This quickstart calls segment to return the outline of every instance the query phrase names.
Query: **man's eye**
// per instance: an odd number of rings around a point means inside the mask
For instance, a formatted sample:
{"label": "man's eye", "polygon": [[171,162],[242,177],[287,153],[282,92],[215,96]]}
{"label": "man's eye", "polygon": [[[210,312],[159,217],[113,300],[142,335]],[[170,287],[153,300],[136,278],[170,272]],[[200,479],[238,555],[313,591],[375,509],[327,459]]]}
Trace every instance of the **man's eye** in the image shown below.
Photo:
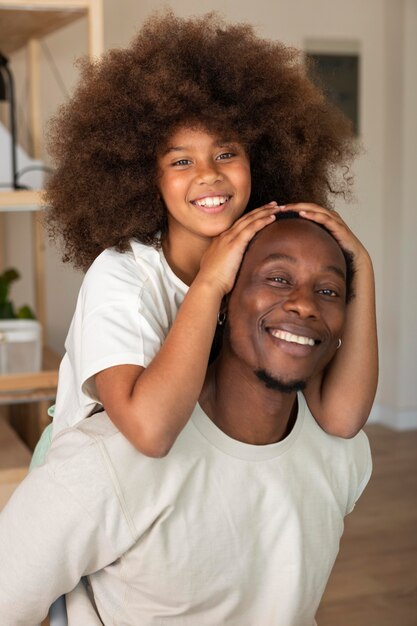
{"label": "man's eye", "polygon": [[269,280],[272,282],[281,284],[285,285],[289,285],[290,284],[289,280],[281,276],[274,276],[269,278]]}
{"label": "man's eye", "polygon": [[332,289],[328,288],[323,289],[319,290],[319,293],[326,296],[334,297],[338,297],[338,293]]}

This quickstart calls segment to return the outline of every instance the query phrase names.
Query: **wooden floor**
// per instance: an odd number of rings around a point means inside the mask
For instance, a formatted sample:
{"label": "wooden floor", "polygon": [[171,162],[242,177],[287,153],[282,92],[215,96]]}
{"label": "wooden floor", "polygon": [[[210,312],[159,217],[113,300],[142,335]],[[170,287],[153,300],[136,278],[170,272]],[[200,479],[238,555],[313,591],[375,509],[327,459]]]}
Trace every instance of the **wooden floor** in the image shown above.
{"label": "wooden floor", "polygon": [[[372,425],[365,428],[371,443],[374,469],[370,483],[350,516],[346,519],[345,530],[339,555],[317,615],[318,626],[417,626],[417,431],[399,433],[378,425]],[[49,623],[45,619],[44,626]]]}
{"label": "wooden floor", "polygon": [[371,443],[374,469],[370,483],[350,516],[346,519],[345,530],[339,555],[317,615],[318,626],[417,626],[417,431],[397,432],[378,425],[369,425],[366,430]]}

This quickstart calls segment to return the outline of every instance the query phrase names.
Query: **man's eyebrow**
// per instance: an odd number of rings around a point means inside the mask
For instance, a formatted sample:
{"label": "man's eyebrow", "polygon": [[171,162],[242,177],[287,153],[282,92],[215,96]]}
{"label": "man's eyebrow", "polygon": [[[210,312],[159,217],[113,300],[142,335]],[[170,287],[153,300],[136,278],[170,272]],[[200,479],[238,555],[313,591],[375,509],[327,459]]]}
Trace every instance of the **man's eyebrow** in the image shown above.
{"label": "man's eyebrow", "polygon": [[[286,261],[296,265],[297,259],[289,255],[278,253],[271,254],[263,260],[263,265],[273,261]],[[323,270],[332,272],[340,277],[344,280],[346,280],[346,275],[344,271],[338,266],[332,265],[323,266]]]}
{"label": "man's eyebrow", "polygon": [[269,255],[261,262],[264,264],[268,263],[272,261],[280,261],[284,260],[290,262],[294,264],[298,261],[296,258],[289,255],[278,253],[274,253]]}
{"label": "man's eyebrow", "polygon": [[323,269],[330,271],[336,274],[340,277],[345,281],[346,281],[346,274],[340,267],[332,265],[328,265],[330,266],[325,266]]}

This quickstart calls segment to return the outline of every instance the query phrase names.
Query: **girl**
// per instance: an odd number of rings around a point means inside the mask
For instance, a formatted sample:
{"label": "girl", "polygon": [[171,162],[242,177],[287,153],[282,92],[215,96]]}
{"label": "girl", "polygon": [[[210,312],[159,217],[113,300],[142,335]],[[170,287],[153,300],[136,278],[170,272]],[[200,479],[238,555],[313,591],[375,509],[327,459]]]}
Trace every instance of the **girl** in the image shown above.
{"label": "girl", "polygon": [[[48,219],[51,236],[60,236],[64,245],[64,260],[88,271],[79,295],[61,366],[53,430],[57,432],[103,408],[128,439],[145,455],[165,456],[197,403],[206,370],[221,300],[232,288],[245,248],[255,233],[273,220],[281,205],[307,198],[311,203],[291,206],[313,220],[325,223],[356,259],[355,298],[349,305],[349,322],[344,340],[323,380],[312,381],[305,394],[318,423],[331,434],[352,437],[366,421],[375,394],[377,363],[372,267],[367,253],[337,215],[322,208],[334,197],[348,192],[349,178],[336,179],[337,166],[346,165],[354,153],[349,124],[327,102],[306,77],[297,52],[278,43],[259,39],[249,25],[226,25],[213,14],[186,20],[169,13],[148,19],[129,49],[111,51],[95,64],[84,62],[82,80],[72,100],[61,111],[53,123],[50,146],[58,168],[47,186]],[[339,401],[340,390],[353,389],[350,405]]]}

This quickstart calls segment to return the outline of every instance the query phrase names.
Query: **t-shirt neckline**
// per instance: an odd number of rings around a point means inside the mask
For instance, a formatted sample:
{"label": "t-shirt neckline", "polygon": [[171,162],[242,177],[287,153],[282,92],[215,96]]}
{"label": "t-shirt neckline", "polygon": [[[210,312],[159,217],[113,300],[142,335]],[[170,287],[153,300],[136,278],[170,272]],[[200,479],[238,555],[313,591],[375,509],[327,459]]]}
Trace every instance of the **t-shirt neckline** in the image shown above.
{"label": "t-shirt neckline", "polygon": [[219,428],[214,423],[207,415],[198,403],[191,418],[191,422],[201,435],[215,447],[226,455],[248,461],[263,461],[275,458],[281,455],[289,449],[297,439],[301,430],[305,417],[306,405],[304,397],[301,393],[298,393],[298,411],[296,420],[292,429],[288,436],[283,440],[276,443],[265,445],[255,445],[244,443],[230,437]]}

